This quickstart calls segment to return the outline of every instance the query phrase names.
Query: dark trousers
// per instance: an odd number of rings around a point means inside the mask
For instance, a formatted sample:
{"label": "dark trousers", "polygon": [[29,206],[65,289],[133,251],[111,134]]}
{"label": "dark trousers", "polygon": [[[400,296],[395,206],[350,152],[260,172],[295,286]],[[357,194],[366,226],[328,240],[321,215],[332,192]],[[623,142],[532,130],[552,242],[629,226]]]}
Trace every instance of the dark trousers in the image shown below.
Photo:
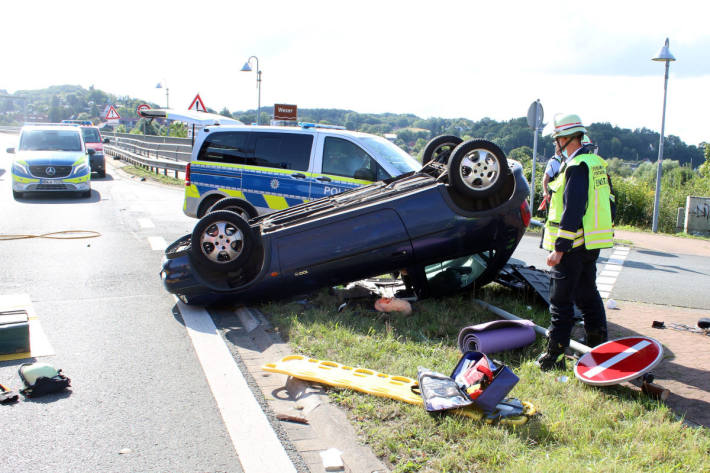
{"label": "dark trousers", "polygon": [[573,325],[574,305],[576,304],[583,316],[587,336],[601,337],[606,341],[607,331],[606,316],[604,306],[596,286],[596,263],[600,250],[589,250],[582,248],[564,254],[559,264],[553,267],[551,272],[550,301],[551,325],[549,331],[551,346],[561,348],[568,346]]}

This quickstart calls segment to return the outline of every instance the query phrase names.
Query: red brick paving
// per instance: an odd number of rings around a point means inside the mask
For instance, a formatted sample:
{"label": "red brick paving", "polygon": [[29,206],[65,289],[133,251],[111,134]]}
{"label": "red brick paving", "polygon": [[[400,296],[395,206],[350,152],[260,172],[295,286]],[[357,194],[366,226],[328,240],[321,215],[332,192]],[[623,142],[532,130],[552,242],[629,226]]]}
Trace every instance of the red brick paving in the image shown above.
{"label": "red brick paving", "polygon": [[[695,327],[699,318],[710,317],[710,312],[705,310],[675,307],[617,300],[618,310],[607,310],[610,338],[616,338],[637,334],[654,338],[664,345],[664,360],[652,371],[656,376],[656,383],[671,390],[671,394],[666,402],[676,412],[694,423],[710,427],[710,374],[707,370],[710,366],[710,336],[668,328],[664,329],[652,329],[652,321],[663,321],[667,327],[673,322]],[[646,233],[616,230],[615,238],[631,241],[635,247],[676,254],[689,254],[710,257],[710,241]]]}

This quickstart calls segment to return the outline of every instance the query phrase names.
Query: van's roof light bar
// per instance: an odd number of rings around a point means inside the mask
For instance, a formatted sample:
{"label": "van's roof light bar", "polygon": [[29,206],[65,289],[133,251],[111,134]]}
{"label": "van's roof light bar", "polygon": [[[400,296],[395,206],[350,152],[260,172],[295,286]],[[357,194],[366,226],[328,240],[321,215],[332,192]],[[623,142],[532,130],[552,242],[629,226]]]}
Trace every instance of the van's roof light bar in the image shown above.
{"label": "van's roof light bar", "polygon": [[299,122],[299,126],[303,128],[318,128],[331,129],[344,130],[347,128],[343,126],[331,125],[329,125],[312,123],[304,122]]}

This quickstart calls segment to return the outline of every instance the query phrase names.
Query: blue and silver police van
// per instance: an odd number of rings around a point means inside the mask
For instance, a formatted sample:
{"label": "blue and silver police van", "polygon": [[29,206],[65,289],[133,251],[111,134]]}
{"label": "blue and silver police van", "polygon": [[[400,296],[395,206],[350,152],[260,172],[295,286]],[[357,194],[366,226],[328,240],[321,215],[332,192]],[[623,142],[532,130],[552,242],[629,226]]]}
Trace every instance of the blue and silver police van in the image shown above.
{"label": "blue and silver police van", "polygon": [[201,127],[196,133],[191,159],[186,171],[184,214],[200,218],[221,199],[229,198],[227,208],[241,213],[248,218],[338,193],[377,181],[420,170],[421,164],[395,144],[379,136],[345,130],[341,127],[307,124],[296,126],[269,126],[221,125]]}

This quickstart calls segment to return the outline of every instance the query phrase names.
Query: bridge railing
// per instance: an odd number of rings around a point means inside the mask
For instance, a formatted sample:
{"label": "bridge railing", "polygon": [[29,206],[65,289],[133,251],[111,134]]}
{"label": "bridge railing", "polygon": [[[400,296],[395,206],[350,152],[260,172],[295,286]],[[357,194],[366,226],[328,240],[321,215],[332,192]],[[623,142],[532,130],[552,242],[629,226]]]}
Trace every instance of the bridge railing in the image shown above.
{"label": "bridge railing", "polygon": [[186,165],[190,159],[192,151],[192,139],[184,138],[102,132],[103,136],[110,139],[110,143],[104,146],[105,154],[144,168],[156,173],[162,173],[167,176],[169,171],[173,171],[176,178],[180,178],[180,173],[185,171]]}

